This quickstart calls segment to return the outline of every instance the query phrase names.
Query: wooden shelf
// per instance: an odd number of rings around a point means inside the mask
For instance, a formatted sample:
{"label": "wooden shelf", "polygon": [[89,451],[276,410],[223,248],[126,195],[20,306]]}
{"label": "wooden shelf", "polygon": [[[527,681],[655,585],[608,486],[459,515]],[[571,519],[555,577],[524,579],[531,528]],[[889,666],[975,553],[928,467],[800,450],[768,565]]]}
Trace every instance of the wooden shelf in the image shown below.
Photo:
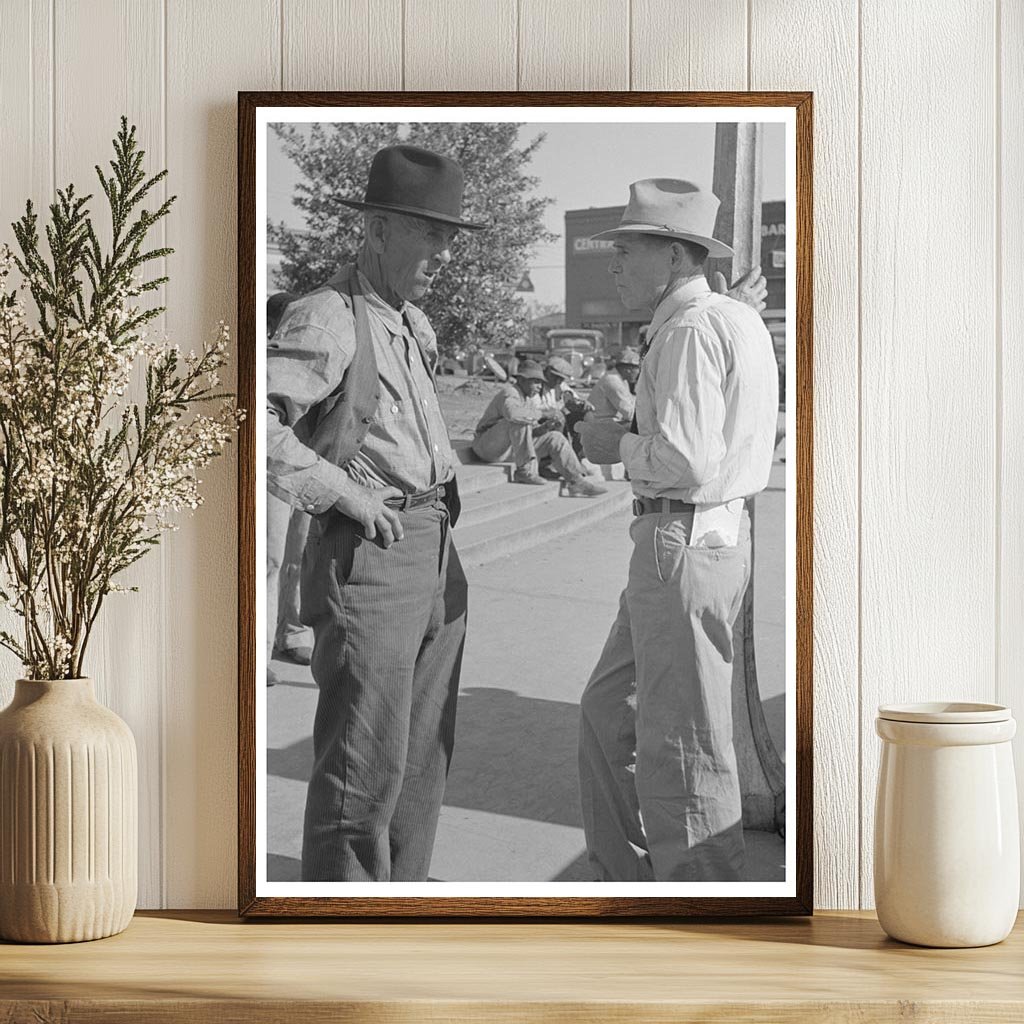
{"label": "wooden shelf", "polygon": [[0,945],[0,1022],[188,1022],[195,1024],[258,1021],[372,1022],[376,1024],[465,1021],[507,1024],[609,1022],[813,1022],[869,1024],[909,1020],[1006,1024],[1024,1019],[1024,919],[1004,944],[975,950],[926,950],[888,941],[869,913],[825,912],[810,918],[738,922],[574,923],[352,923],[239,921],[232,912],[141,912],[124,934],[97,942],[59,946]]}

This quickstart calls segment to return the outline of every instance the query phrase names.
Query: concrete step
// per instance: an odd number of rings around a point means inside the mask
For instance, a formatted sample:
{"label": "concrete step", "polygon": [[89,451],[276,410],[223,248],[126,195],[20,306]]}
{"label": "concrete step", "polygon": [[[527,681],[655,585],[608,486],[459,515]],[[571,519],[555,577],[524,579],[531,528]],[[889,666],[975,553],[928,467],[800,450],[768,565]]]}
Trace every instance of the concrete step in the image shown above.
{"label": "concrete step", "polygon": [[460,495],[464,503],[473,496],[493,488],[508,484],[511,478],[512,467],[508,464],[500,463],[494,464],[472,463],[457,466],[456,471]]}
{"label": "concrete step", "polygon": [[474,522],[472,518],[460,522],[454,533],[454,539],[464,566],[475,567],[558,538],[574,532],[628,506],[632,495],[631,489],[626,482],[613,481],[607,483],[608,493],[595,498],[572,498],[559,496],[559,485],[554,482],[545,488],[522,485],[508,485],[522,490],[539,492],[540,500],[532,501],[514,496],[504,510],[490,508],[486,518]]}
{"label": "concrete step", "polygon": [[[517,484],[505,482],[473,492],[463,499],[459,530],[502,517],[518,515],[534,505],[550,501],[559,492],[558,482],[551,481],[542,486]],[[460,470],[460,496],[462,478]]]}

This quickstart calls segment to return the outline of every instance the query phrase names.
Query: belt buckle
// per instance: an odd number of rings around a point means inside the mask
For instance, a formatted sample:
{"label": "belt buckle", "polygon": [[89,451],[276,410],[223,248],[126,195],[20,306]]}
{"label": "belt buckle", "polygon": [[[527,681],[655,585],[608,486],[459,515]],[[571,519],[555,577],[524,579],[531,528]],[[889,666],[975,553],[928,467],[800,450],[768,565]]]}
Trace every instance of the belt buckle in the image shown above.
{"label": "belt buckle", "polygon": [[644,504],[642,498],[634,497],[632,501],[632,510],[634,518],[644,515]]}

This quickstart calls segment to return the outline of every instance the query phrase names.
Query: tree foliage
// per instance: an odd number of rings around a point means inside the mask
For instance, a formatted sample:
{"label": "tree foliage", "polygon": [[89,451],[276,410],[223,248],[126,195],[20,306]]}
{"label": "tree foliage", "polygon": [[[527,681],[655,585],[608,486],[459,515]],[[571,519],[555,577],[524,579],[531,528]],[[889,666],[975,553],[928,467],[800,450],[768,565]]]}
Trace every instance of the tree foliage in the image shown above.
{"label": "tree foliage", "polygon": [[472,346],[510,345],[527,336],[527,309],[515,290],[537,245],[556,239],[543,225],[543,213],[552,200],[536,196],[537,178],[528,175],[529,162],[545,136],[540,135],[524,146],[520,145],[518,123],[420,123],[403,126],[396,124],[314,124],[310,130],[290,125],[274,125],[285,151],[304,175],[292,200],[306,216],[306,231],[292,231],[282,224],[269,225],[269,237],[279,243],[283,254],[280,285],[293,293],[305,293],[326,281],[341,263],[354,258],[361,241],[361,213],[342,204],[341,199],[362,199],[372,156],[384,146],[405,142],[453,157],[465,173],[464,219],[490,226],[484,231],[460,231],[452,247],[452,260],[420,303],[436,332],[442,352],[452,352]]}

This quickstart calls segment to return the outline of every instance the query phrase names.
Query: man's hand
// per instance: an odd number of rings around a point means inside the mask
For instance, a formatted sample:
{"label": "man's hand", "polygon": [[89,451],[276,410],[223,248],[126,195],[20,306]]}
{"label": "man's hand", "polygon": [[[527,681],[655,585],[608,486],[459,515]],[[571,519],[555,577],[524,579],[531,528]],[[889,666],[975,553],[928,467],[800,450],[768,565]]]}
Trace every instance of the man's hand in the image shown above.
{"label": "man's hand", "polygon": [[381,547],[388,548],[392,543],[402,540],[404,533],[398,512],[384,505],[385,499],[403,496],[401,491],[393,486],[380,489],[369,489],[353,483],[335,503],[334,507],[344,515],[360,523],[367,540],[375,540],[379,532]]}
{"label": "man's hand", "polygon": [[554,430],[559,432],[564,428],[565,422],[564,416],[560,413],[556,411],[550,411],[541,416],[534,431],[535,436]]}
{"label": "man's hand", "polygon": [[611,420],[602,419],[579,422],[573,429],[581,438],[586,459],[598,465],[612,465],[621,461],[619,450],[619,443],[623,435],[629,432],[628,426]]}
{"label": "man's hand", "polygon": [[755,266],[728,288],[724,275],[720,272],[715,272],[710,283],[713,291],[721,294],[725,294],[734,299],[750,306],[759,313],[766,308],[767,286],[766,280],[761,271],[761,266]]}

